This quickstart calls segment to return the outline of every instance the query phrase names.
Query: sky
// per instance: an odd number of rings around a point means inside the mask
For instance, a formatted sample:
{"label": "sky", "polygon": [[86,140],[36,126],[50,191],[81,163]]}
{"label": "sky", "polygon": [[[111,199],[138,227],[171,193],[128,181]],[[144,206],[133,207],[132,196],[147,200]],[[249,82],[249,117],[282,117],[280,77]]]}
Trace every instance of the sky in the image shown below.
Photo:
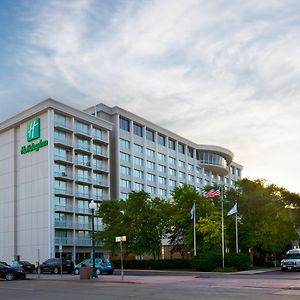
{"label": "sky", "polygon": [[300,194],[299,172],[300,168],[300,13],[300,1],[296,0],[202,0],[130,0],[62,0],[56,1],[40,0],[0,0],[0,122],[50,97],[80,110],[101,102],[111,106],[117,105],[197,143],[222,146],[234,152],[234,161],[244,166],[243,176],[252,179],[264,179],[270,184],[274,184]]}

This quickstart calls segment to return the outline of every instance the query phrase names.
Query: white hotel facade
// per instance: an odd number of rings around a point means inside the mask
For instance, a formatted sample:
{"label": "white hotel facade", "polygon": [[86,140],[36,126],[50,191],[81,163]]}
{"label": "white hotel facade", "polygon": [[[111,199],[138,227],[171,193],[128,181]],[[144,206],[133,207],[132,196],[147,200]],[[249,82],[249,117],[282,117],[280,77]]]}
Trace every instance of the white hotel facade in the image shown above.
{"label": "white hotel facade", "polygon": [[[233,161],[233,152],[222,147],[196,144],[123,109],[99,104],[84,111],[78,110],[51,99],[48,99],[5,121],[0,124],[0,260],[9,262],[14,259],[28,260],[34,262],[59,255],[59,247],[64,257],[70,257],[74,260],[89,257],[91,248],[91,212],[87,206],[92,199],[97,203],[107,199],[126,199],[131,190],[145,190],[153,196],[168,198],[173,188],[184,183],[191,184],[200,190],[204,185],[219,184],[229,187],[234,186],[234,181],[242,177],[242,166]],[[107,256],[108,253],[96,244],[96,256]],[[95,217],[95,230],[103,229],[101,219]]]}

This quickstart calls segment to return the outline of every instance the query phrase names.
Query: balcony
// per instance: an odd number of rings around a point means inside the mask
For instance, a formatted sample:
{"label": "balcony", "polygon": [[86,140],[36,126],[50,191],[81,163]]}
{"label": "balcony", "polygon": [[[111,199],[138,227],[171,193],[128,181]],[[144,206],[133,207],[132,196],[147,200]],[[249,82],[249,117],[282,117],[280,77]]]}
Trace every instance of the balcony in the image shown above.
{"label": "balcony", "polygon": [[103,132],[101,133],[95,134],[97,133],[93,132],[92,138],[95,140],[103,142],[107,144],[108,142],[108,134]]}
{"label": "balcony", "polygon": [[66,228],[73,229],[73,222],[68,220],[62,220],[64,221],[56,220],[55,221],[55,227],[58,228]]}
{"label": "balcony", "polygon": [[62,121],[54,119],[54,127],[58,129],[62,129],[68,131],[68,132],[72,132],[72,124],[70,120],[63,122],[65,121]]}
{"label": "balcony", "polygon": [[55,204],[55,211],[66,212],[73,212],[73,206],[68,204],[67,205],[63,205]]}
{"label": "balcony", "polygon": [[102,164],[93,164],[93,169],[98,170],[100,170],[104,172],[108,172],[108,165],[104,163],[100,163]]}
{"label": "balcony", "polygon": [[88,208],[78,207],[78,206],[75,208],[75,212],[79,214],[85,214],[89,215],[91,214],[91,210]]}
{"label": "balcony", "polygon": [[108,180],[107,179],[103,179],[97,180],[98,179],[93,179],[93,184],[98,186],[107,187],[109,186]]}
{"label": "balcony", "polygon": [[81,198],[91,199],[92,197],[91,198],[91,194],[90,192],[86,192],[76,191],[75,196]]}
{"label": "balcony", "polygon": [[61,172],[55,171],[54,174],[55,177],[59,177],[61,178],[68,179],[72,180],[73,177],[71,172],[65,171],[67,172]]}
{"label": "balcony", "polygon": [[60,188],[55,188],[54,190],[54,194],[59,195],[69,196],[73,196],[73,193],[72,188],[66,188],[68,189]]}
{"label": "balcony", "polygon": [[[228,174],[228,169],[226,159],[219,155],[219,154],[207,152],[201,152],[200,155],[200,161],[199,163],[201,167],[208,171],[210,171],[215,174],[217,174],[221,176],[224,176]],[[206,175],[206,171],[204,171],[205,176],[207,177]]]}
{"label": "balcony", "polygon": [[70,155],[62,156],[64,155],[54,155],[54,159],[55,161],[59,161],[63,162],[72,163],[72,156]]}
{"label": "balcony", "polygon": [[80,143],[76,143],[75,146],[75,148],[82,151],[87,153],[91,153],[91,146],[89,145],[85,145]]}
{"label": "balcony", "polygon": [[58,245],[56,246],[60,245],[64,246],[65,244],[65,246],[69,245],[73,245],[74,244],[74,240],[73,237],[55,237],[55,245]]}
{"label": "balcony", "polygon": [[76,181],[79,182],[91,184],[91,177],[88,177],[76,175],[75,178]]}
{"label": "balcony", "polygon": [[75,164],[79,166],[84,167],[91,168],[91,163],[88,159],[88,161],[78,160],[80,159],[75,159]]}
{"label": "balcony", "polygon": [[91,237],[77,237],[76,240],[76,245],[79,246],[91,246]]}
{"label": "balcony", "polygon": [[107,158],[109,156],[108,153],[107,149],[105,148],[94,148],[93,151],[93,155],[95,156],[99,156]]}
{"label": "balcony", "polygon": [[65,146],[73,147],[73,144],[72,139],[69,138],[65,139],[58,138],[54,138],[54,143],[57,144]]}
{"label": "balcony", "polygon": [[76,223],[75,226],[76,229],[79,230],[91,230],[91,224],[87,223]]}

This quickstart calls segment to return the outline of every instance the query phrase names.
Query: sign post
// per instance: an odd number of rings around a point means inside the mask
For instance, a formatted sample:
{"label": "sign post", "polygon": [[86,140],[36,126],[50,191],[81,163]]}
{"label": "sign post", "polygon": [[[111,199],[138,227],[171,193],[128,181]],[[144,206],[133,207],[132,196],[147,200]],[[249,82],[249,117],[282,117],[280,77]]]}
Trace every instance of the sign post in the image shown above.
{"label": "sign post", "polygon": [[59,244],[59,248],[60,258],[60,266],[61,280],[62,278],[62,244]]}
{"label": "sign post", "polygon": [[121,278],[123,281],[124,277],[123,264],[123,257],[122,242],[125,242],[126,240],[126,236],[117,236],[119,237],[115,237],[115,241],[120,243],[121,264]]}

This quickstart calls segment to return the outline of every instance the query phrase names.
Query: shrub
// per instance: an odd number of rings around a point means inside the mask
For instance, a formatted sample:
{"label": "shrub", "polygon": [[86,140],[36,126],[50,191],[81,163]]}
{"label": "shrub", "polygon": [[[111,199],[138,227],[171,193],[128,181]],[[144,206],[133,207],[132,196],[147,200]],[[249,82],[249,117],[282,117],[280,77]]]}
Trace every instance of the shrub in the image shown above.
{"label": "shrub", "polygon": [[220,254],[212,252],[207,252],[203,253],[199,253],[196,257],[193,257],[191,261],[191,265],[192,269],[199,271],[212,271],[216,269],[217,267],[221,267],[220,266],[222,259]]}
{"label": "shrub", "polygon": [[225,254],[225,265],[226,267],[235,268],[240,271],[250,269],[251,265],[251,261],[249,256],[247,254],[243,253],[229,253]]}

